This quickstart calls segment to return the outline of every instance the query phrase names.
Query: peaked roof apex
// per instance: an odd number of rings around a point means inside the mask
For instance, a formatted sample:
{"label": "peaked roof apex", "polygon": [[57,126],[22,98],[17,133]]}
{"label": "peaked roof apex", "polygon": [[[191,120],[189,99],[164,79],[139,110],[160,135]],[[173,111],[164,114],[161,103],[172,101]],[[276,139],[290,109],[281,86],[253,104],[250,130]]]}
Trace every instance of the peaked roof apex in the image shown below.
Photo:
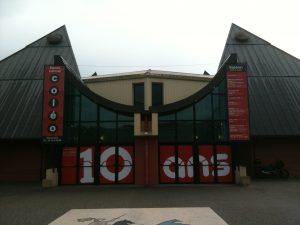
{"label": "peaked roof apex", "polygon": [[270,43],[254,34],[237,25],[233,23],[232,22],[231,26],[226,43],[226,44],[239,45],[270,45]]}
{"label": "peaked roof apex", "polygon": [[39,47],[56,46],[60,46],[71,47],[71,44],[68,35],[67,30],[65,25],[62,25],[62,26],[56,29],[42,37],[28,45],[25,47]]}

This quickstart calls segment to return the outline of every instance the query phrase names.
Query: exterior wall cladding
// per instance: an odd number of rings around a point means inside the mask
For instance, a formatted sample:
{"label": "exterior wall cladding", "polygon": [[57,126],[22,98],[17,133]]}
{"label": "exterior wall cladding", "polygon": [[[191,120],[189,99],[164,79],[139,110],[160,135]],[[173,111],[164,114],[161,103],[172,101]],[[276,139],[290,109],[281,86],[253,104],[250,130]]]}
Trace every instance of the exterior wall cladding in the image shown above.
{"label": "exterior wall cladding", "polygon": [[[0,106],[1,127],[0,136],[0,181],[40,181],[50,175],[57,167],[59,184],[94,184],[98,185],[125,184],[150,185],[161,184],[214,183],[233,183],[235,166],[245,166],[249,176],[255,177],[254,163],[258,158],[264,164],[273,163],[277,160],[282,160],[291,176],[300,177],[300,130],[299,126],[300,92],[300,61],[253,34],[233,24],[230,30],[218,71],[215,76],[159,71],[143,71],[87,78],[81,80],[67,32],[64,26],[54,31],[0,62],[0,98],[2,102]],[[63,127],[63,136],[56,137],[56,103],[48,99],[44,107],[52,107],[48,116],[43,107],[43,79],[45,65],[64,68],[64,115],[59,126]],[[145,91],[144,106],[133,106],[133,85],[138,82],[144,82]],[[228,78],[229,72],[245,81],[246,86],[232,97]],[[162,83],[162,105],[151,106],[152,99],[151,83]],[[127,84],[118,86],[119,92],[101,92],[98,87],[113,87],[116,83]],[[237,118],[232,115],[234,103],[238,111],[250,108]],[[49,121],[48,138],[42,130],[45,125],[45,120]],[[242,101],[232,100],[236,97],[247,99]],[[171,94],[175,91],[171,88],[176,86],[176,95]],[[41,58],[34,57],[38,51]],[[233,72],[231,67],[241,69]],[[245,95],[241,95],[242,90],[247,90]],[[261,57],[257,58],[257,52],[261,52]],[[19,114],[11,112],[13,107]],[[239,120],[238,125],[231,119]],[[115,93],[123,93],[121,98]],[[57,93],[52,89],[53,96]]]}

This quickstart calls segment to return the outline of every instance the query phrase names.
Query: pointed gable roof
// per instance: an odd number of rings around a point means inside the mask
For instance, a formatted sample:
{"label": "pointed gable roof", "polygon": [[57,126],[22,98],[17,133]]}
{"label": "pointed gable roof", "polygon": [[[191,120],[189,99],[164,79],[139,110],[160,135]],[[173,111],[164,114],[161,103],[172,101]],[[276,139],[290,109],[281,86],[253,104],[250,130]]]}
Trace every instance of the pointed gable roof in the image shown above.
{"label": "pointed gable roof", "polygon": [[0,138],[40,138],[41,134],[42,108],[42,98],[44,65],[54,64],[54,55],[61,55],[67,60],[78,78],[80,78],[79,71],[65,25],[61,27],[34,42],[17,52],[0,61],[0,128]]}
{"label": "pointed gable roof", "polygon": [[[53,58],[54,55],[60,55],[65,58],[69,62],[73,69],[77,74],[78,77],[80,77],[78,68],[65,25],[53,31],[17,52],[0,61],[0,79],[43,79],[43,73],[44,65],[54,63]],[[48,41],[50,36],[60,35],[62,38],[60,42],[52,44]]]}
{"label": "pointed gable roof", "polygon": [[300,135],[300,80],[300,60],[295,57],[272,45],[268,42],[244,29],[232,23],[220,63],[221,65],[229,54],[237,54],[238,62],[247,64],[248,81],[251,134],[254,136],[289,136]]}

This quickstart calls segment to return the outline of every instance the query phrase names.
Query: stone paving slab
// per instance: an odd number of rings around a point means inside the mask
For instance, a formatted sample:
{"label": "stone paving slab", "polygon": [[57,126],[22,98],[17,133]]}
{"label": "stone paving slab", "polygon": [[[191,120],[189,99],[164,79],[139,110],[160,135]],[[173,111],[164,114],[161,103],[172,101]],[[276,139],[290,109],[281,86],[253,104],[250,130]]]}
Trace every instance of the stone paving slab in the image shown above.
{"label": "stone paving slab", "polygon": [[72,209],[48,225],[229,225],[209,207],[186,207],[184,208],[129,208],[107,209]]}

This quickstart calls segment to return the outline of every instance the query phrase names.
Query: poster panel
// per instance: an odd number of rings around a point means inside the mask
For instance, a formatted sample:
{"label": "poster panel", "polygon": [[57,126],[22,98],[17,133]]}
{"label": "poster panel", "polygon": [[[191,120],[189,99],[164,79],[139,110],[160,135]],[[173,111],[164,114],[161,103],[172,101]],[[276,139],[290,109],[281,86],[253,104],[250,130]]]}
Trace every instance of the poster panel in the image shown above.
{"label": "poster panel", "polygon": [[217,170],[218,182],[221,183],[228,183],[233,181],[232,161],[232,154],[231,147],[227,145],[218,145],[216,146],[217,158]]}
{"label": "poster panel", "polygon": [[126,184],[133,183],[134,181],[134,174],[133,165],[134,153],[133,146],[119,146],[118,151],[118,183],[122,184]]}
{"label": "poster panel", "polygon": [[64,147],[62,151],[62,159],[61,178],[61,184],[76,184],[77,160],[77,148],[75,147]]}
{"label": "poster panel", "polygon": [[193,158],[193,147],[190,145],[179,145],[178,148],[178,177],[179,183],[193,183],[194,174],[193,167],[194,169],[193,163],[194,165]]}
{"label": "poster panel", "polygon": [[198,147],[199,159],[199,166],[200,182],[203,183],[213,183],[215,180],[213,170],[214,172],[214,160],[213,145],[201,145]]}
{"label": "poster panel", "polygon": [[164,146],[160,146],[160,183],[175,183],[176,181],[175,168],[175,146],[169,145],[162,145]]}
{"label": "poster panel", "polygon": [[116,170],[115,166],[116,164],[116,147],[114,146],[101,146],[100,149],[100,184],[114,184],[116,179]]}

